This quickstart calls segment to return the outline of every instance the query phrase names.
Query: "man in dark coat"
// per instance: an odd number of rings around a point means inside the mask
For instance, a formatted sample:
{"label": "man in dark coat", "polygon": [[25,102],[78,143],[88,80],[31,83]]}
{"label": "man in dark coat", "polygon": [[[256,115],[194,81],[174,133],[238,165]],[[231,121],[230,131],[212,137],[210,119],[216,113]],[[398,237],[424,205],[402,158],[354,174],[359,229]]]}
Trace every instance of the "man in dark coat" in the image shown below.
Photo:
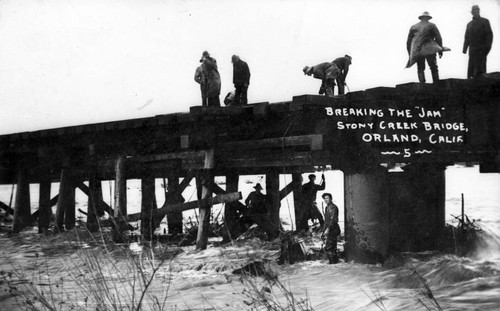
{"label": "man in dark coat", "polygon": [[250,71],[248,66],[246,62],[242,61],[237,55],[232,55],[233,71],[233,82],[235,89],[235,95],[234,99],[233,106],[241,106],[247,105],[248,102],[247,97],[247,91],[249,86],[250,80]]}
{"label": "man in dark coat", "polygon": [[325,250],[328,256],[329,262],[330,264],[334,263],[338,263],[337,244],[337,239],[340,234],[340,228],[338,224],[338,216],[339,212],[338,208],[332,201],[332,195],[329,193],[324,193],[322,196],[326,205],[325,212],[325,220],[323,228],[322,239],[325,240],[326,238],[325,246]]}
{"label": "man in dark coat", "polygon": [[346,92],[344,87],[346,84],[346,77],[348,73],[349,69],[349,67],[352,63],[352,57],[348,55],[343,56],[345,57],[340,57],[334,60],[333,63],[337,66],[340,71],[340,73],[336,79],[338,90],[338,95],[342,95]]}
{"label": "man in dark coat", "polygon": [[202,106],[206,106],[208,105],[207,100],[207,83],[204,74],[206,71],[205,67],[204,69],[204,64],[202,63],[201,65],[196,68],[194,79],[200,86],[202,101]]}
{"label": "man in dark coat", "polygon": [[268,206],[266,195],[262,194],[263,187],[258,182],[254,188],[256,190],[250,193],[245,201],[245,205],[247,206],[248,210],[248,216],[252,222],[260,226],[263,230],[267,232],[270,238],[274,238],[278,236],[279,232],[279,228],[276,228],[271,222],[267,212],[267,204]]}
{"label": "man in dark coat", "polygon": [[440,33],[436,25],[428,21],[433,17],[427,12],[423,12],[423,14],[419,16],[420,22],[410,27],[410,29],[407,40],[407,49],[409,56],[409,60],[406,67],[410,68],[416,61],[418,77],[420,83],[425,83],[425,76],[424,72],[425,68],[425,61],[427,61],[431,71],[433,82],[436,83],[439,81],[439,76],[436,55],[437,52],[441,58],[443,53],[442,40]]}
{"label": "man in dark coat", "polygon": [[473,18],[467,25],[465,34],[465,38],[463,48],[463,53],[466,54],[469,48],[469,60],[468,64],[467,77],[470,78],[478,77],[482,74],[486,73],[486,67],[487,55],[491,49],[493,37],[492,29],[488,20],[480,16],[480,7],[474,4],[471,11]]}
{"label": "man in dark coat", "polygon": [[220,74],[219,74],[216,60],[206,51],[204,51],[200,60],[202,64],[201,68],[203,72],[203,76],[206,87],[205,86],[207,101],[207,106],[212,107],[220,107],[220,101],[219,97],[221,88],[221,83]]}
{"label": "man in dark coat", "polygon": [[298,231],[303,230],[307,231],[309,229],[308,222],[309,219],[318,219],[322,227],[324,223],[323,217],[316,204],[316,200],[317,192],[325,189],[326,184],[324,175],[322,175],[322,179],[319,185],[315,184],[316,176],[313,174],[309,174],[309,182],[303,185],[302,188],[301,195],[300,214],[298,215],[297,228]]}
{"label": "man in dark coat", "polygon": [[334,96],[334,92],[333,89],[335,85],[335,80],[341,75],[340,70],[335,63],[331,62],[326,62],[310,67],[306,65],[303,69],[304,74],[310,76],[312,75],[314,78],[322,80],[322,83],[319,92],[320,96],[321,95],[325,94],[330,97]]}

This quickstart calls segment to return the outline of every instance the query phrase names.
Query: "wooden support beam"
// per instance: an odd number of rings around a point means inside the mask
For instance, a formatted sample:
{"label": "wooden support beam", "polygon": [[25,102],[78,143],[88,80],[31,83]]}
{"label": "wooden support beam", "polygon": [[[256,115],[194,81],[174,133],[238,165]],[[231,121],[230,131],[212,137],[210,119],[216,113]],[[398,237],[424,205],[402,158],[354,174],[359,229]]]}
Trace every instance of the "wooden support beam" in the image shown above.
{"label": "wooden support beam", "polygon": [[97,176],[97,167],[91,166],[89,170],[89,188],[83,182],[79,182],[75,185],[84,192],[88,197],[88,210],[87,221],[86,225],[89,231],[93,232],[97,231],[99,227],[98,220],[99,217],[104,215],[104,206],[109,208],[107,212],[111,215],[113,215],[111,208],[103,201],[102,189],[102,185],[101,181]]}
{"label": "wooden support beam", "polygon": [[[179,178],[177,174],[172,173],[168,177],[168,191],[166,195],[166,199],[165,204],[171,204],[184,203],[185,200],[182,195],[182,191],[178,191],[180,185],[179,182]],[[183,230],[183,217],[182,212],[177,211],[174,211],[167,213],[168,234],[181,234]]]}
{"label": "wooden support beam", "polygon": [[[242,232],[243,234],[243,229],[238,226],[239,215],[238,210],[246,210],[246,208],[240,201],[228,202],[230,203],[225,204],[224,215],[224,221],[226,228],[227,240],[231,240],[236,239]],[[226,192],[237,192],[238,190],[239,177],[238,173],[233,171],[226,175]]]}
{"label": "wooden support beam", "polygon": [[114,219],[116,223],[116,227],[115,225],[112,232],[113,240],[116,242],[120,242],[124,241],[123,230],[127,227],[125,226],[127,213],[127,187],[126,170],[125,157],[121,155],[117,157],[115,164],[115,174],[114,205]]}
{"label": "wooden support beam", "polygon": [[141,199],[141,235],[144,239],[149,241],[152,240],[155,227],[155,222],[153,217],[153,213],[157,208],[156,198],[155,193],[155,178],[149,175],[142,178],[141,181],[142,198]]}
{"label": "wooden support beam", "polygon": [[29,184],[28,180],[26,163],[23,160],[18,167],[18,171],[17,186],[15,198],[14,208],[13,233],[19,233],[25,226],[29,224],[31,213]]}
{"label": "wooden support beam", "polygon": [[209,201],[203,201],[203,199],[207,199],[212,197],[212,192],[204,185],[208,182],[213,182],[214,177],[211,171],[205,171],[198,174],[196,178],[197,196],[200,202],[199,209],[199,217],[197,237],[196,245],[196,249],[201,250],[206,249],[208,243],[208,239],[210,220],[210,214],[212,205],[207,202]]}
{"label": "wooden support beam", "polygon": [[13,209],[6,204],[0,201],[0,208],[4,210],[7,214],[12,215],[14,214],[14,209]]}
{"label": "wooden support beam", "polygon": [[[185,211],[197,208],[202,205],[209,205],[211,206],[217,204],[231,202],[242,199],[241,192],[237,192],[235,193],[231,193],[219,195],[212,197],[207,198],[197,201],[193,201],[180,204],[176,204],[170,205],[166,204],[162,207],[154,211],[153,216],[155,218],[160,217],[164,217],[168,212],[173,211]],[[141,213],[135,213],[127,216],[127,221],[131,222],[140,220]]]}
{"label": "wooden support beam", "polygon": [[39,190],[39,204],[38,215],[39,213],[38,221],[39,233],[43,233],[47,231],[49,227],[50,219],[52,215],[52,208],[50,196],[51,189],[51,185],[50,174],[46,172],[41,176],[45,177],[40,181]]}
{"label": "wooden support beam", "polygon": [[[101,199],[99,207],[106,212],[111,216],[115,215],[114,214],[114,209],[109,206],[102,198],[102,186],[100,181],[95,185],[101,189],[100,193],[100,199]],[[91,191],[82,181],[78,181],[74,183],[77,188],[78,188],[88,196],[90,196],[91,192]],[[56,197],[51,200],[57,199]]]}
{"label": "wooden support beam", "polygon": [[222,151],[216,154],[218,166],[219,165],[226,168],[249,168],[272,167],[308,166],[326,165],[332,162],[329,151],[318,151],[296,152],[291,152],[263,153],[263,152],[243,154],[244,153],[234,154],[227,154]]}
{"label": "wooden support beam", "polygon": [[299,222],[298,215],[300,215],[301,202],[302,198],[302,184],[303,180],[302,175],[300,172],[294,172],[296,173],[292,173],[292,182],[291,182],[293,190],[294,203],[295,225],[295,229],[299,228],[298,227]]}
{"label": "wooden support beam", "polygon": [[279,175],[278,171],[274,170],[270,170],[266,175],[266,196],[269,201],[270,205],[270,210],[268,211],[270,218],[270,220],[273,226],[273,230],[274,231],[270,232],[271,238],[275,238],[278,234],[281,227],[281,223],[279,215],[280,209],[279,182]]}
{"label": "wooden support beam", "polygon": [[135,162],[140,163],[151,163],[152,161],[154,166],[154,162],[161,162],[164,166],[166,161],[174,161],[174,166],[178,166],[179,162],[182,169],[208,169],[213,168],[214,164],[214,149],[208,149],[210,150],[191,151],[175,152],[173,153],[159,154],[148,156],[138,156],[133,158]]}
{"label": "wooden support beam", "polygon": [[56,220],[55,227],[56,232],[61,232],[65,230],[64,226],[67,218],[68,223],[71,227],[70,219],[66,215],[70,209],[73,209],[73,220],[75,214],[74,210],[75,206],[75,189],[72,183],[72,176],[71,169],[67,163],[66,164],[61,171],[59,191],[59,195],[57,203],[56,215],[55,216]]}
{"label": "wooden support beam", "polygon": [[323,135],[319,134],[311,134],[313,135],[291,136],[287,137],[271,138],[256,140],[252,140],[231,142],[223,143],[217,146],[223,149],[228,150],[249,150],[256,149],[277,148],[290,147],[305,146],[309,147],[311,151],[317,151],[323,149]]}

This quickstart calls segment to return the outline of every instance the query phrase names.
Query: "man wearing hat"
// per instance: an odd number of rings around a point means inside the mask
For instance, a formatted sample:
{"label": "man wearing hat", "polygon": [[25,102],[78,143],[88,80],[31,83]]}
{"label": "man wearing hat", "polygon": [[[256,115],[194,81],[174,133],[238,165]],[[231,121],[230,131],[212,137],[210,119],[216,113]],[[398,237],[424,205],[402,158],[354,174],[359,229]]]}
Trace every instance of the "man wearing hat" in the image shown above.
{"label": "man wearing hat", "polygon": [[[201,73],[195,75],[195,80],[199,83],[202,88],[202,99],[206,98],[206,104],[205,101],[201,104],[204,106],[215,107],[220,107],[220,101],[219,97],[221,88],[221,83],[220,74],[219,74],[216,60],[210,56],[210,55],[207,51],[203,51],[200,61],[202,64],[200,67]],[[198,75],[201,78],[197,78]]]}
{"label": "man wearing hat", "polygon": [[235,106],[245,106],[248,102],[247,97],[247,93],[250,81],[250,76],[251,76],[249,68],[247,63],[240,59],[239,55],[233,55],[231,60],[233,64],[233,82],[235,89],[234,103],[232,104]]}
{"label": "man wearing hat", "polygon": [[319,92],[320,96],[321,95],[326,93],[326,96],[333,97],[334,93],[335,80],[338,79],[341,73],[340,70],[335,63],[331,62],[326,62],[310,67],[306,65],[303,69],[304,74],[310,76],[312,75],[314,78],[322,80],[322,83]]}
{"label": "man wearing hat", "polygon": [[465,38],[463,48],[463,53],[466,54],[469,48],[469,58],[467,74],[467,78],[474,78],[486,73],[486,67],[487,55],[491,49],[493,37],[492,29],[488,20],[480,16],[480,9],[478,5],[473,5],[471,11],[473,18],[467,25],[465,34]]}
{"label": "man wearing hat", "polygon": [[437,52],[441,58],[443,53],[442,40],[440,33],[436,25],[428,21],[433,17],[426,11],[418,17],[421,21],[410,28],[407,41],[407,47],[409,58],[406,68],[410,67],[415,63],[417,63],[417,68],[418,78],[420,83],[425,83],[425,75],[424,73],[426,60],[431,71],[433,82],[436,83],[439,81],[439,76],[436,55]]}
{"label": "man wearing hat", "polygon": [[297,219],[297,231],[303,230],[307,232],[309,228],[308,221],[310,219],[318,219],[322,227],[324,223],[323,217],[316,204],[317,191],[321,191],[325,189],[326,185],[324,174],[322,174],[322,179],[319,185],[315,184],[316,177],[313,173],[308,176],[309,182],[304,184],[302,187],[301,196],[301,202],[299,212]]}
{"label": "man wearing hat", "polygon": [[252,223],[256,223],[260,227],[267,232],[270,238],[274,238],[278,236],[279,232],[279,228],[276,228],[271,222],[267,213],[267,203],[266,196],[261,192],[263,189],[259,182],[254,187],[255,190],[250,193],[245,201],[245,203],[248,209],[248,216],[252,222]]}
{"label": "man wearing hat", "polygon": [[348,55],[343,56],[345,57],[340,57],[336,59],[332,62],[336,65],[340,72],[337,76],[336,80],[338,89],[338,95],[343,95],[345,91],[344,92],[344,87],[346,84],[346,77],[348,73],[349,69],[349,67],[352,63],[352,57]]}
{"label": "man wearing hat", "polygon": [[332,195],[329,193],[323,193],[322,197],[326,205],[325,212],[325,222],[323,228],[322,239],[325,240],[326,238],[325,247],[325,252],[327,253],[330,264],[334,263],[338,263],[339,260],[337,252],[337,239],[340,234],[340,228],[338,224],[338,218],[339,210],[337,206],[332,202]]}

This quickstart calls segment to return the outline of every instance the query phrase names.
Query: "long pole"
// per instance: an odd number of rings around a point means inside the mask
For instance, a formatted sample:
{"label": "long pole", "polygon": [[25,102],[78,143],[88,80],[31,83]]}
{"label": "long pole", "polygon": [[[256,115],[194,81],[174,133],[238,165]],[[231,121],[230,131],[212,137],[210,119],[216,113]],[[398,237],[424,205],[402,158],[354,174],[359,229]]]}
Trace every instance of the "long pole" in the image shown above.
{"label": "long pole", "polygon": [[461,216],[462,228],[463,228],[465,223],[464,222],[464,195],[462,192],[461,197]]}

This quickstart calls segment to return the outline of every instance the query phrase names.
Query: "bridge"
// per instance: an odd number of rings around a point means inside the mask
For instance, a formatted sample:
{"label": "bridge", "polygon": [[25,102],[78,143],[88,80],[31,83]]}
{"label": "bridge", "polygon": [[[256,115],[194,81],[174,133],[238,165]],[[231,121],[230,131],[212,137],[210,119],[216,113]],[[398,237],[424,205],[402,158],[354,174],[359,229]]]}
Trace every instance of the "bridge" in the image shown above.
{"label": "bridge", "polygon": [[[436,237],[445,225],[445,167],[460,162],[479,162],[481,172],[500,172],[500,73],[491,73],[480,78],[469,80],[447,79],[435,84],[408,83],[390,87],[379,87],[332,97],[309,95],[296,96],[289,102],[252,104],[242,107],[191,107],[189,113],[177,113],[144,118],[18,133],[0,136],[0,184],[17,184],[13,210],[0,201],[0,206],[14,215],[13,231],[18,232],[38,218],[40,232],[48,228],[52,207],[56,204],[55,227],[61,231],[75,227],[75,189],[79,188],[89,196],[88,227],[95,228],[99,213],[108,213],[118,233],[131,221],[141,219],[141,232],[147,239],[163,216],[167,215],[169,233],[182,232],[182,210],[199,208],[200,220],[196,248],[206,248],[211,204],[226,202],[226,213],[239,206],[238,175],[264,174],[267,194],[270,202],[269,216],[276,229],[280,227],[280,200],[293,191],[295,209],[299,207],[302,179],[300,174],[326,168],[344,171],[346,259],[367,262],[382,262],[391,252],[424,250],[439,247]],[[126,179],[140,179],[142,186],[142,205],[140,215],[127,214]],[[169,186],[167,199],[163,207],[156,206],[154,187],[155,178],[167,178]],[[111,208],[102,199],[102,180],[115,180],[115,204]],[[194,177],[197,185],[198,202],[184,202],[180,194]],[[40,183],[39,206],[37,213],[31,213],[29,183]],[[279,174],[292,174],[292,182],[280,189]],[[213,181],[215,176],[226,176],[226,190],[219,188]],[[53,198],[49,197],[51,182],[60,182],[59,194]]]}

